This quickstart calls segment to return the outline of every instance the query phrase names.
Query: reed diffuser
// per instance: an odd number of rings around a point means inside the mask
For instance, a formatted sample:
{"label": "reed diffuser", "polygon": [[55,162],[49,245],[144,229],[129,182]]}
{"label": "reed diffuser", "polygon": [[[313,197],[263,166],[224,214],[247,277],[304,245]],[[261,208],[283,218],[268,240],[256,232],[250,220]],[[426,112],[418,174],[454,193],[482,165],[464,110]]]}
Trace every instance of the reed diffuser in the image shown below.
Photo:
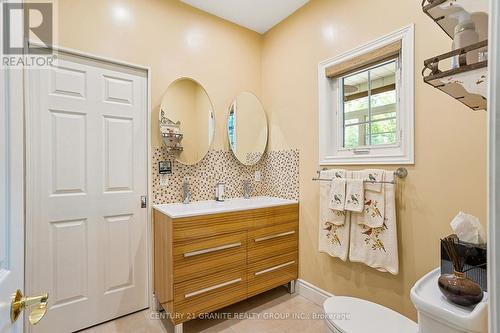
{"label": "reed diffuser", "polygon": [[454,274],[442,274],[438,280],[438,284],[439,288],[445,297],[452,302],[458,305],[465,306],[472,306],[478,304],[483,298],[483,291],[479,285],[465,276],[465,259],[459,255],[457,245],[459,240],[456,235],[451,235],[441,240],[445,251],[450,259],[454,269]]}

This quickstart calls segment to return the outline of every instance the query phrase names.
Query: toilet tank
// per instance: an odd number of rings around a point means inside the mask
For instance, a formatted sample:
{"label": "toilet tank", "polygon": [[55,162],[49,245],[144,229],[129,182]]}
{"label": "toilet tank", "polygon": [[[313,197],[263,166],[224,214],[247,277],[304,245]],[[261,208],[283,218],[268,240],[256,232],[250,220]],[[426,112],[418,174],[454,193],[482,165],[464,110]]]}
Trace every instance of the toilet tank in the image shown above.
{"label": "toilet tank", "polygon": [[438,287],[438,279],[441,274],[440,268],[436,268],[416,282],[411,291],[411,299],[418,312],[418,317],[419,333],[488,333],[488,296],[485,291],[483,300],[474,307],[464,307],[453,304],[443,296]]}

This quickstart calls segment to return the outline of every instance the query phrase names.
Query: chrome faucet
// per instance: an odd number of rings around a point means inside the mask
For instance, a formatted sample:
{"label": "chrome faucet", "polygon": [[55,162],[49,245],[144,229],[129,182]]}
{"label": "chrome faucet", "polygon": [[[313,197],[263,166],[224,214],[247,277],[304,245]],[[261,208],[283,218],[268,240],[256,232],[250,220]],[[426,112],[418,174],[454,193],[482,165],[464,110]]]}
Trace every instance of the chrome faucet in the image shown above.
{"label": "chrome faucet", "polygon": [[243,186],[243,194],[245,199],[249,199],[251,195],[252,191],[252,188],[249,180],[245,180]]}
{"label": "chrome faucet", "polygon": [[183,183],[182,189],[183,193],[183,204],[189,204],[190,200],[190,195],[191,197],[190,191],[190,187],[189,180],[186,178]]}

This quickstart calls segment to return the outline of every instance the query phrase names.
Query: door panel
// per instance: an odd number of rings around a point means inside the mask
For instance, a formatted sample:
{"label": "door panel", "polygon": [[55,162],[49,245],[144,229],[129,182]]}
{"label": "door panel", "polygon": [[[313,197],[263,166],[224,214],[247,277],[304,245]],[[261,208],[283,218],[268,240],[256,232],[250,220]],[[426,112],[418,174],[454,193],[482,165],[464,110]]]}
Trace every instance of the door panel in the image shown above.
{"label": "door panel", "polygon": [[81,71],[76,69],[68,68],[62,66],[58,66],[53,69],[50,73],[50,94],[71,97],[81,98],[86,99],[86,83],[87,77],[86,72]]}
{"label": "door panel", "polygon": [[53,308],[64,306],[70,303],[86,300],[88,295],[88,267],[87,246],[88,242],[87,221],[85,218],[80,220],[51,222],[50,226],[51,228],[50,243],[52,255],[52,260],[51,265],[53,269],[51,273],[52,288],[53,292],[51,295]]}
{"label": "door panel", "polygon": [[134,156],[133,143],[133,119],[120,118],[104,116],[105,132],[105,163],[105,193],[124,191],[133,191]]}
{"label": "door panel", "polygon": [[106,231],[105,258],[105,294],[110,293],[133,287],[133,275],[130,268],[133,267],[131,241],[131,230],[133,222],[133,215],[115,216],[105,217]]}
{"label": "door panel", "polygon": [[[52,178],[52,189],[51,193],[54,195],[61,195],[82,193],[86,193],[86,144],[87,140],[86,135],[86,115],[82,114],[49,110],[50,118],[50,129],[49,131],[52,135],[52,153],[51,160],[53,164],[50,177]],[[71,172],[64,172],[64,170],[71,170]]]}
{"label": "door panel", "polygon": [[134,89],[133,85],[133,81],[117,77],[108,76],[104,76],[104,84],[105,90],[104,99],[106,102],[110,102],[119,103],[127,105],[133,105],[133,93]]}
{"label": "door panel", "polygon": [[34,328],[34,332],[67,332],[80,329],[148,307],[147,287],[148,273],[146,245],[147,211],[141,208],[140,197],[147,194],[147,109],[147,82],[145,72],[59,53],[58,62],[50,69],[29,71],[28,80],[30,97],[28,123],[29,165],[28,174],[31,181],[28,187],[30,214],[28,226],[32,231],[32,248],[27,255],[27,287],[31,293],[47,291],[54,296],[49,299],[49,310],[44,321]]}

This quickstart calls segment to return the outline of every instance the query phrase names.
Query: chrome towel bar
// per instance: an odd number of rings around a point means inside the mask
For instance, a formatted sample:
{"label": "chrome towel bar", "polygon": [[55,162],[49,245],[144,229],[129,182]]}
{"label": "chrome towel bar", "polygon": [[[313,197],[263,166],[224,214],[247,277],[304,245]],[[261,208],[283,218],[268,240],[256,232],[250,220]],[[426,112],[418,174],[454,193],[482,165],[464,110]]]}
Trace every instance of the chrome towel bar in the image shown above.
{"label": "chrome towel bar", "polygon": [[[398,168],[398,169],[394,171],[394,175],[396,178],[403,179],[407,177],[408,173],[407,169],[405,168]],[[378,181],[364,180],[365,183],[383,183],[394,184],[397,182],[393,181]],[[321,171],[317,171],[319,177],[315,177],[311,179],[314,181],[330,181],[333,179],[330,179],[320,178],[320,175]],[[324,168],[323,171],[328,169]]]}

